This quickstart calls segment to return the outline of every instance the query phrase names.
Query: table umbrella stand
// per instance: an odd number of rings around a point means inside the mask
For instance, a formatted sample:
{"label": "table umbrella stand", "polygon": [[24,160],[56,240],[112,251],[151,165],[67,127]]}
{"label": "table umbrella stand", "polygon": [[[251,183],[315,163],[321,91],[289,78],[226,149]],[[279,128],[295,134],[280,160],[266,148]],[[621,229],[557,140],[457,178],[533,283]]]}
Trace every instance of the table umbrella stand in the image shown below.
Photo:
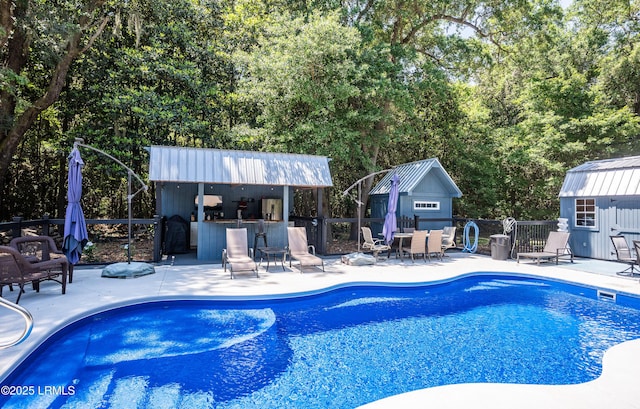
{"label": "table umbrella stand", "polygon": [[347,196],[352,189],[357,186],[358,188],[358,195],[355,201],[357,205],[358,226],[357,237],[357,253],[353,253],[344,257],[348,260],[350,256],[354,257],[358,257],[360,254],[360,246],[361,224],[361,208],[364,204],[362,201],[362,182],[369,178],[379,174],[388,172],[396,168],[394,167],[391,168],[371,173],[361,178],[355,182],[348,188],[343,192],[343,196]]}
{"label": "table umbrella stand", "polygon": [[[124,263],[115,263],[108,266],[103,270],[102,277],[115,277],[119,278],[136,277],[143,275],[150,274],[155,272],[153,266],[145,263],[137,263],[131,264],[131,247],[132,225],[132,200],[140,192],[148,190],[148,186],[144,182],[134,171],[119,160],[111,155],[99,149],[89,145],[84,144],[83,138],[76,138],[74,144],[74,149],[81,147],[92,150],[105,156],[117,163],[125,169],[128,175],[127,180],[128,227],[127,240],[127,261],[126,266],[121,265]],[[141,186],[136,192],[132,193],[132,177],[135,177]]]}

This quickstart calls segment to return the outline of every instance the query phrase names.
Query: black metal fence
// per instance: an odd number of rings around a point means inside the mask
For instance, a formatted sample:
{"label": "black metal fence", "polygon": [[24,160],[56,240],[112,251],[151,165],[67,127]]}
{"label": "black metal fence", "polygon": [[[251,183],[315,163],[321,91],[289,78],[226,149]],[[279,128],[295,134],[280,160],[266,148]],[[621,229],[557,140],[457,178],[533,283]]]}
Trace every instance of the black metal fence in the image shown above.
{"label": "black metal fence", "polygon": [[[458,218],[434,219],[413,217],[397,219],[399,229],[420,227],[427,223],[436,223],[456,227],[455,242],[461,250],[464,244],[464,226],[472,220],[478,227],[477,253],[491,255],[491,236],[505,233],[509,235],[512,248],[511,254],[541,250],[544,246],[550,231],[557,229],[557,221],[519,221],[506,233],[502,220],[493,220]],[[318,254],[330,256],[347,254],[359,250],[362,242],[358,227],[365,226],[380,230],[384,220],[379,218],[327,218],[295,217],[290,220],[297,226],[306,226],[308,241],[314,245]],[[86,219],[87,226],[93,246],[85,247],[80,264],[102,264],[126,260],[128,239],[128,219]],[[151,219],[132,219],[131,255],[133,260],[158,262],[162,259],[164,225],[161,217],[157,216]],[[37,234],[52,236],[61,248],[63,239],[64,219],[51,219],[46,216],[38,220],[27,220],[17,217],[10,222],[0,223],[0,236],[1,244],[7,244],[11,238],[21,236],[30,230]]]}
{"label": "black metal fence", "polygon": [[[80,264],[103,264],[127,260],[128,251],[127,246],[131,242],[131,256],[133,261],[160,261],[162,257],[162,219],[158,216],[151,219],[131,219],[132,230],[131,241],[128,237],[128,219],[86,219],[91,245],[85,247]],[[31,233],[53,237],[60,250],[62,246],[64,231],[64,219],[52,219],[45,215],[42,219],[32,220],[25,220],[21,217],[14,217],[11,222],[0,223],[0,244],[7,245],[12,238]]]}
{"label": "black metal fence", "polygon": [[[413,228],[436,222],[443,225],[456,227],[455,236],[455,242],[459,248],[463,249],[464,239],[464,230],[466,223],[473,221],[478,227],[478,238],[477,253],[491,255],[491,236],[498,234],[507,234],[510,238],[510,244],[513,254],[541,250],[544,246],[550,231],[557,229],[557,221],[519,221],[507,231],[502,220],[471,219],[465,218],[434,218],[398,218],[398,227],[401,231],[406,228]],[[358,241],[363,242],[358,232],[358,227],[378,227],[371,230],[379,230],[385,219],[378,218],[363,218],[359,220],[355,218],[310,218],[297,217],[290,219],[297,226],[306,226],[309,243],[315,245],[317,253],[327,255],[337,255],[346,254],[359,250]],[[475,232],[472,232],[470,240],[475,241]]]}

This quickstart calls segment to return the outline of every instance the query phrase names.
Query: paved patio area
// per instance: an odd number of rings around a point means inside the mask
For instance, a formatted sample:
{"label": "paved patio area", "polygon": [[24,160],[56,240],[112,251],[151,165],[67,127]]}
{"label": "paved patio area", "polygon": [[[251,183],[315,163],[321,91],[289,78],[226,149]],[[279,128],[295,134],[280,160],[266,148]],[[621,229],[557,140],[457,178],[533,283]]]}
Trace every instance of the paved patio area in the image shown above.
{"label": "paved patio area", "polygon": [[[155,274],[129,279],[101,278],[102,266],[76,267],[73,283],[67,285],[67,295],[61,295],[59,283],[42,283],[40,294],[29,289],[19,303],[33,314],[35,323],[31,336],[20,345],[0,351],[0,379],[4,378],[35,347],[53,331],[76,319],[107,308],[138,301],[172,297],[179,298],[193,298],[217,296],[261,297],[313,291],[351,283],[379,282],[410,283],[444,280],[474,272],[504,272],[532,275],[570,281],[613,291],[640,295],[640,284],[637,280],[616,276],[616,272],[626,268],[622,264],[597,260],[579,259],[573,264],[563,260],[558,266],[552,263],[537,264],[526,261],[518,264],[513,260],[494,260],[487,256],[475,255],[453,251],[442,261],[429,262],[389,259],[371,266],[349,266],[341,263],[339,258],[325,259],[326,272],[309,267],[301,274],[295,262],[292,268],[271,264],[268,272],[261,266],[259,279],[248,273],[237,273],[236,280],[231,280],[220,264],[202,264],[188,255],[164,261],[155,266]],[[640,339],[615,346],[605,355],[603,376],[593,381],[583,384],[566,386],[475,384],[452,385],[427,389],[393,397],[369,404],[366,408],[427,407],[450,408],[592,408],[611,407],[640,408]],[[0,342],[14,337],[20,325],[20,320],[5,309],[0,309]],[[5,288],[3,295],[12,301],[18,295]]]}

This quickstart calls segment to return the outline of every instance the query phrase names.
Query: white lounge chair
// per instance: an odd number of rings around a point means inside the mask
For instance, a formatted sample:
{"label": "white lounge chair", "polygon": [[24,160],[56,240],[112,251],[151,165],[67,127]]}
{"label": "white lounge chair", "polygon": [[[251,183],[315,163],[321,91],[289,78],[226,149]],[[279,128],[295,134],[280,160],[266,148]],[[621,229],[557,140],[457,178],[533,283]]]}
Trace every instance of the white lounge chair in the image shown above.
{"label": "white lounge chair", "polygon": [[456,248],[455,238],[456,226],[447,226],[443,228],[442,237],[442,257],[445,257],[445,250],[452,248]]}
{"label": "white lounge chair", "polygon": [[535,260],[539,265],[541,260],[551,260],[555,259],[557,265],[558,264],[559,258],[569,256],[572,263],[573,263],[573,254],[568,244],[570,232],[565,232],[551,231],[547,239],[545,246],[541,252],[533,252],[517,253],[517,261],[519,264],[520,258],[530,258]]}
{"label": "white lounge chair", "polygon": [[248,237],[246,228],[226,228],[226,242],[227,246],[222,253],[222,262],[225,272],[228,264],[230,272],[231,279],[235,278],[234,273],[238,271],[254,271],[257,278],[258,276],[258,270],[256,262],[254,260],[253,249],[248,248]]}
{"label": "white lounge chair", "polygon": [[315,255],[315,248],[313,245],[309,245],[307,240],[306,229],[305,227],[288,227],[288,240],[289,244],[288,249],[290,260],[290,268],[292,264],[292,259],[296,259],[300,264],[301,273],[304,266],[321,266],[324,272],[324,266],[323,259]]}
{"label": "white lounge chair", "polygon": [[384,244],[383,240],[379,239],[374,239],[371,231],[369,227],[361,227],[362,232],[364,241],[362,247],[364,251],[371,251],[374,257],[377,259],[380,252],[388,251],[388,256],[391,250],[391,245]]}

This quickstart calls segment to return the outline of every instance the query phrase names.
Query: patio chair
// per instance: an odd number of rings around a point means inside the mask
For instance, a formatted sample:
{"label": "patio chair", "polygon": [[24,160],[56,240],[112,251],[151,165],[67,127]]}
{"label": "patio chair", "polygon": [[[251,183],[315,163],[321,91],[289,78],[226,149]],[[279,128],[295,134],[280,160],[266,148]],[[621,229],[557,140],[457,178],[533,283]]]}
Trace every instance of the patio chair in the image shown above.
{"label": "patio chair", "polygon": [[432,255],[441,260],[443,251],[442,248],[443,239],[442,241],[443,230],[431,230],[428,237],[427,244],[427,255],[430,262]]}
{"label": "patio chair", "polygon": [[557,265],[558,264],[559,258],[565,256],[569,256],[572,263],[574,262],[573,258],[573,254],[568,244],[570,232],[565,232],[551,231],[548,237],[545,245],[542,251],[538,252],[533,252],[517,253],[517,263],[519,263],[521,258],[530,258],[535,260],[539,266],[541,260],[551,260],[555,259]]}
{"label": "patio chair", "polygon": [[305,227],[287,227],[288,237],[288,251],[290,259],[290,268],[292,265],[292,259],[296,259],[300,264],[300,272],[302,272],[304,266],[321,266],[324,273],[324,260],[315,255],[315,248],[313,245],[309,245],[307,240],[306,229]]}
{"label": "patio chair", "polygon": [[[58,249],[53,238],[49,236],[23,236],[14,238],[10,241],[9,246],[14,248],[20,252],[29,262],[47,261],[53,259],[63,258],[68,261],[63,252]],[[72,284],[73,278],[73,264],[68,264],[68,282]]]}
{"label": "patio chair", "polygon": [[443,228],[442,237],[442,244],[441,249],[442,257],[445,257],[445,250],[452,248],[456,248],[455,238],[456,226],[447,226]]}
{"label": "patio chair", "polygon": [[[40,282],[46,280],[52,280],[60,283],[62,287],[62,294],[66,294],[66,286],[68,270],[68,263],[66,258],[60,258],[43,261],[35,261],[31,262],[16,249],[9,246],[0,246],[0,296],[2,296],[2,288],[5,284],[10,286],[14,284],[18,285],[19,289],[19,293],[16,302],[18,304],[24,289],[25,284],[32,283],[34,289],[39,293],[40,287]],[[56,278],[61,275],[60,281]]]}
{"label": "patio chair", "polygon": [[248,247],[248,237],[247,228],[226,228],[226,243],[227,247],[222,251],[222,262],[225,273],[228,265],[231,279],[235,278],[234,273],[238,271],[251,271],[255,272],[256,277],[259,277],[257,265],[254,260],[253,249]]}
{"label": "patio chair", "polygon": [[416,262],[414,256],[420,254],[422,255],[424,261],[426,262],[426,258],[427,252],[426,248],[427,244],[427,237],[428,231],[424,230],[414,230],[413,235],[411,238],[411,245],[409,251],[411,258],[412,262]]}
{"label": "patio chair", "polygon": [[615,250],[616,254],[616,261],[627,264],[630,266],[622,271],[616,273],[619,275],[629,276],[633,277],[635,273],[635,267],[638,263],[637,257],[633,257],[630,249],[624,236],[622,235],[611,235],[610,238]]}
{"label": "patio chair", "polygon": [[382,239],[374,239],[371,231],[369,227],[361,227],[362,232],[364,240],[362,247],[364,251],[371,251],[374,257],[377,259],[380,252],[387,251],[389,257],[391,249],[391,246],[384,243]]}

